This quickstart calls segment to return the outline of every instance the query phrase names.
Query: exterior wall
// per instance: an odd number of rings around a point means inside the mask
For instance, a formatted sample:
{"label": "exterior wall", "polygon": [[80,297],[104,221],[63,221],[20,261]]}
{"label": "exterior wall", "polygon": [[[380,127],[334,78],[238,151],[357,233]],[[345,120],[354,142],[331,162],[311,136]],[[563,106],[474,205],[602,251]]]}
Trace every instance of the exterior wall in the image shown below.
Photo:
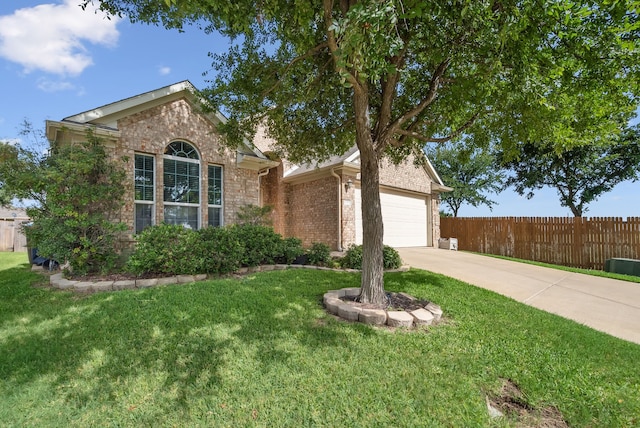
{"label": "exterior wall", "polygon": [[325,243],[333,249],[337,249],[338,220],[338,186],[336,177],[329,176],[308,182],[290,185],[288,193],[288,202],[289,210],[287,236],[292,236],[300,238],[305,246],[309,246],[315,242]]}
{"label": "exterior wall", "polygon": [[274,231],[284,236],[290,236],[287,226],[288,222],[289,210],[287,194],[287,185],[281,182],[283,171],[282,163],[278,167],[270,169],[266,176],[261,177],[260,189],[261,193],[261,206],[270,205],[272,208],[272,223]]}
{"label": "exterior wall", "polygon": [[434,195],[431,199],[431,205],[432,227],[432,240],[429,244],[436,247],[438,246],[438,241],[441,237],[440,226],[440,199],[439,195]]}
{"label": "exterior wall", "polygon": [[198,113],[186,99],[181,99],[120,119],[117,125],[122,134],[114,149],[113,156],[119,158],[125,155],[129,160],[127,167],[127,176],[128,184],[125,197],[126,204],[123,210],[122,220],[130,227],[129,233],[133,234],[134,216],[134,169],[133,160],[136,153],[151,155],[155,158],[156,191],[155,220],[156,224],[163,222],[163,156],[166,146],[174,141],[179,140],[192,144],[199,152],[201,160],[201,177],[200,190],[201,204],[200,217],[201,227],[208,223],[207,198],[208,177],[207,164],[223,165],[223,224],[235,223],[238,208],[247,204],[259,204],[259,192],[257,172],[236,167],[236,152],[221,148],[215,128],[210,121]]}
{"label": "exterior wall", "polygon": [[[355,244],[356,238],[356,218],[355,187],[356,179],[355,175],[350,175],[344,174],[342,177],[343,186],[342,191],[342,249],[347,250],[351,244]],[[353,184],[349,190],[344,189],[344,183],[348,182],[349,178]]]}
{"label": "exterior wall", "polygon": [[431,193],[431,179],[426,172],[421,166],[416,167],[414,163],[415,158],[412,154],[404,162],[396,166],[385,158],[381,163],[380,168],[380,181],[381,185],[385,185],[401,189],[405,189],[427,194]]}

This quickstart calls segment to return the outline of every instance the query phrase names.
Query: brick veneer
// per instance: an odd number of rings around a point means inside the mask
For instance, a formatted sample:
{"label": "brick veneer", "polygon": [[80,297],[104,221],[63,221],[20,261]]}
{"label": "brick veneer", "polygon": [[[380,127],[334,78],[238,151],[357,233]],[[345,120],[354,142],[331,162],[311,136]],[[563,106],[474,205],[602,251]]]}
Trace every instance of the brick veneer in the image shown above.
{"label": "brick veneer", "polygon": [[118,128],[122,133],[113,151],[113,157],[127,156],[129,160],[127,171],[126,205],[123,210],[122,219],[130,228],[129,233],[133,233],[134,213],[133,195],[134,185],[133,159],[136,152],[154,156],[156,164],[155,172],[156,178],[156,201],[155,220],[157,225],[163,221],[163,155],[167,145],[174,141],[184,141],[194,146],[199,152],[202,161],[200,190],[201,204],[200,218],[202,226],[208,223],[207,197],[208,177],[207,165],[223,165],[223,220],[225,224],[235,223],[237,209],[245,204],[259,204],[259,189],[257,172],[236,167],[236,152],[222,147],[213,124],[201,114],[185,99],[180,99],[125,117],[118,121]]}

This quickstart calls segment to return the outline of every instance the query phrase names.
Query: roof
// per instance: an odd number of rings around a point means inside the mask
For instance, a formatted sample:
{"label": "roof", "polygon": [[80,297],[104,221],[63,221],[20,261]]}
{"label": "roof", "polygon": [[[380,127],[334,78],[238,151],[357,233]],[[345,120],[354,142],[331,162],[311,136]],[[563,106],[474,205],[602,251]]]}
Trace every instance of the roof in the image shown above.
{"label": "roof", "polygon": [[[111,103],[64,118],[61,122],[48,121],[46,126],[58,127],[65,126],[74,127],[91,125],[99,130],[118,132],[118,120],[141,111],[175,100],[185,98],[194,104],[205,102],[197,95],[198,91],[190,81],[185,80],[176,83]],[[263,153],[247,140],[245,140],[243,146],[238,148],[238,162],[248,164],[255,168],[273,167],[272,163]],[[221,123],[226,123],[227,119],[221,112],[202,113],[215,127]]]}
{"label": "roof", "polygon": [[0,207],[0,220],[7,219],[7,220],[12,219],[16,219],[23,220],[29,218],[26,212],[23,208],[7,207]]}
{"label": "roof", "polygon": [[[297,177],[323,169],[347,166],[359,169],[359,163],[360,153],[356,146],[354,145],[342,155],[338,156],[334,156],[325,161],[314,164],[312,163],[293,167],[284,173],[284,178],[292,178]],[[452,189],[444,185],[444,184],[431,163],[428,158],[424,155],[426,161],[424,165],[425,172],[434,180],[435,186],[433,190],[440,191],[451,191]]]}

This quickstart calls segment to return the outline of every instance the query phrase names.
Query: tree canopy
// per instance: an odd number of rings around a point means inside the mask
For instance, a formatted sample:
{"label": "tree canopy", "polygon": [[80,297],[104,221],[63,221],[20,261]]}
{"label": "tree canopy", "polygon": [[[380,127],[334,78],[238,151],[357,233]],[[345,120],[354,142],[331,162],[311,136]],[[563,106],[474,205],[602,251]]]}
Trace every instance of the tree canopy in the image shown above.
{"label": "tree canopy", "polygon": [[516,192],[529,198],[534,196],[535,191],[547,186],[557,190],[561,206],[569,208],[574,216],[581,217],[588,209],[588,205],[620,183],[627,180],[637,180],[640,175],[640,126],[626,128],[623,134],[610,144],[595,143],[583,145],[559,151],[551,145],[529,143],[519,144],[517,157],[504,162],[503,165],[514,174],[508,178],[506,184],[515,188]]}
{"label": "tree canopy", "polygon": [[425,152],[445,185],[453,188],[452,192],[446,192],[441,195],[442,203],[450,208],[454,217],[457,217],[463,204],[467,204],[474,207],[485,205],[491,209],[495,202],[490,199],[488,193],[498,193],[503,189],[504,181],[504,175],[496,164],[496,160],[492,151],[477,147],[469,147],[464,144],[442,143],[437,145],[431,145],[425,148]]}
{"label": "tree canopy", "polygon": [[280,0],[217,2],[206,0],[85,0],[84,5],[95,2],[112,14],[124,14],[131,19],[181,29],[193,23],[206,31],[217,31],[237,41],[226,53],[213,56],[215,74],[203,94],[215,109],[223,105],[230,119],[222,129],[229,144],[237,144],[245,136],[251,137],[258,124],[266,124],[282,155],[295,162],[317,160],[345,152],[355,142],[360,150],[363,232],[362,301],[380,303],[385,299],[382,275],[383,226],[379,194],[379,163],[385,155],[399,160],[430,142],[441,143],[468,132],[480,146],[494,141],[512,150],[519,141],[552,141],[560,147],[581,144],[575,137],[576,121],[585,116],[589,125],[616,114],[629,117],[635,109],[640,79],[638,61],[639,22],[637,1],[572,1],[452,0],[444,1],[404,0],[324,0],[320,3]]}

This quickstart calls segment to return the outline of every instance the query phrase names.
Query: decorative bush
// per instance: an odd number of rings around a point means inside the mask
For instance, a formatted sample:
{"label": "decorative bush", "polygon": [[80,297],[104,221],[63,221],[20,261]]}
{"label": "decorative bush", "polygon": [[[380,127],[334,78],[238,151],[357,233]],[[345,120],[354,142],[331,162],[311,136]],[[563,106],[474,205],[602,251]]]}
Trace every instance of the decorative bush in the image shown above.
{"label": "decorative bush", "polygon": [[137,247],[127,262],[126,270],[139,274],[150,273],[163,274],[189,274],[204,273],[206,264],[205,257],[205,246],[198,232],[179,225],[163,224],[146,228],[138,237]]}
{"label": "decorative bush", "polygon": [[25,230],[30,246],[38,248],[39,255],[56,260],[61,263],[68,262],[73,274],[108,273],[116,268],[118,258],[117,241],[118,234],[126,229],[125,225],[114,220],[123,204],[125,171],[124,164],[110,159],[100,139],[89,130],[86,135],[86,142],[75,144],[52,145],[49,156],[17,172],[24,175],[22,184],[29,187],[29,191],[38,196],[40,204],[27,210],[34,224]]}
{"label": "decorative bush", "polygon": [[257,206],[252,204],[248,204],[239,208],[237,215],[239,225],[240,224],[246,224],[268,226],[272,225],[272,219],[271,215],[272,209],[271,205]]}
{"label": "decorative bush", "polygon": [[[358,269],[362,269],[362,245],[351,245],[341,261],[341,265],[343,268]],[[393,248],[385,245],[383,248],[383,269],[396,269],[401,266],[402,262],[398,252]]]}
{"label": "decorative bush", "polygon": [[245,247],[239,240],[237,235],[233,229],[225,227],[207,227],[198,231],[202,244],[204,252],[203,263],[203,269],[201,273],[222,274],[233,272],[239,268]]}
{"label": "decorative bush", "polygon": [[281,263],[290,264],[300,256],[304,254],[304,249],[303,249],[301,240],[297,238],[290,237],[282,240],[281,244],[280,253],[276,260]]}
{"label": "decorative bush", "polygon": [[385,245],[383,248],[383,265],[384,269],[397,269],[401,267],[402,261],[398,252],[394,248]]}
{"label": "decorative bush", "polygon": [[307,252],[308,262],[313,265],[323,266],[327,266],[331,261],[331,251],[329,246],[323,243],[314,242]]}
{"label": "decorative bush", "polygon": [[270,227],[260,225],[244,224],[242,225],[234,225],[229,227],[232,233],[236,235],[238,240],[244,247],[243,253],[240,262],[241,266],[246,266],[251,267],[263,264],[273,264],[281,256],[282,248],[281,242],[283,238]]}
{"label": "decorative bush", "polygon": [[347,250],[345,254],[340,263],[343,268],[356,269],[362,269],[362,246],[358,245],[352,244]]}

